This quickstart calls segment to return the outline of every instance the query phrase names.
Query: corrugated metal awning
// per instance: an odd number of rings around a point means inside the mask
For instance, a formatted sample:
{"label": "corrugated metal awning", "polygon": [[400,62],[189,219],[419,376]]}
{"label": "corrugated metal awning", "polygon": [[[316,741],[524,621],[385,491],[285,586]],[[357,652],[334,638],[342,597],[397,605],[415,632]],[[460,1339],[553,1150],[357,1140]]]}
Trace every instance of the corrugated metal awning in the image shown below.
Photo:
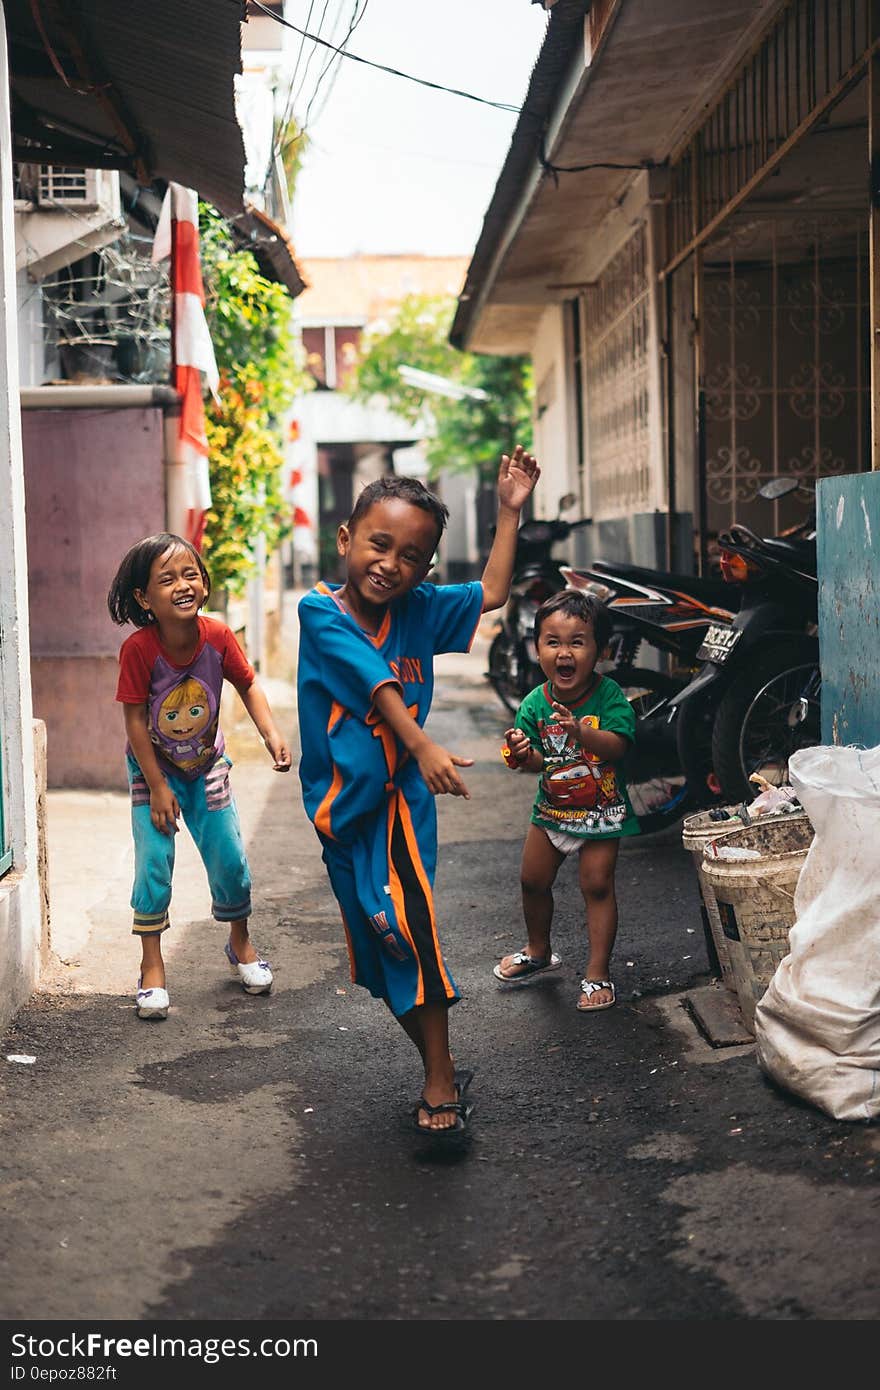
{"label": "corrugated metal awning", "polygon": [[8,35],[14,159],[24,162],[127,170],[143,184],[162,177],[193,188],[228,215],[242,210],[245,154],[234,104],[234,76],[241,72],[241,22],[245,14],[242,0],[68,0],[3,0]]}
{"label": "corrugated metal awning", "polygon": [[308,287],[296,258],[293,245],[284,227],[273,219],[263,210],[247,201],[243,212],[232,221],[232,231],[236,242],[253,253],[263,276],[284,285],[293,299]]}

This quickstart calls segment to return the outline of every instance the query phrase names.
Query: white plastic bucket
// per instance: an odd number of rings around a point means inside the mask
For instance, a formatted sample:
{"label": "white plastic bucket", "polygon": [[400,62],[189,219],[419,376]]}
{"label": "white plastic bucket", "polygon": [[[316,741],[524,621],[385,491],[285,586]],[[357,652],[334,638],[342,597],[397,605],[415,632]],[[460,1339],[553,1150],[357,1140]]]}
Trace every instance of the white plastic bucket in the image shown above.
{"label": "white plastic bucket", "polygon": [[[700,873],[713,892],[720,925],[726,944],[744,1023],[753,1032],[755,1005],[765,992],[781,960],[789,953],[789,932],[795,921],[794,891],[813,836],[813,827],[804,811],[768,816],[706,843]],[[757,857],[724,860],[723,856],[726,849],[757,851]]]}

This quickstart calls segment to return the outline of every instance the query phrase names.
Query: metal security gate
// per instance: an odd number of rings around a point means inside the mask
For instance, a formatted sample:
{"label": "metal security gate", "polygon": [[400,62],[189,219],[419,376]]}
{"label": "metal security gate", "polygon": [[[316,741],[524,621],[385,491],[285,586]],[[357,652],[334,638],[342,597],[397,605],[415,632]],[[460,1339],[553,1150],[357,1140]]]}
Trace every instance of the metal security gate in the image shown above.
{"label": "metal security gate", "polygon": [[[804,520],[812,510],[811,494],[818,477],[864,471],[870,467],[867,219],[853,214],[808,215],[801,209],[729,224],[725,247],[715,244],[703,272],[703,333],[705,464],[705,521],[710,537],[738,520],[767,535]],[[777,475],[796,476],[807,487],[775,503],[756,496],[762,484]]]}
{"label": "metal security gate", "polygon": [[876,0],[791,0],[762,42],[719,99],[703,124],[671,162],[665,275],[672,272],[723,224],[819,119],[864,74],[871,52],[878,45]]}

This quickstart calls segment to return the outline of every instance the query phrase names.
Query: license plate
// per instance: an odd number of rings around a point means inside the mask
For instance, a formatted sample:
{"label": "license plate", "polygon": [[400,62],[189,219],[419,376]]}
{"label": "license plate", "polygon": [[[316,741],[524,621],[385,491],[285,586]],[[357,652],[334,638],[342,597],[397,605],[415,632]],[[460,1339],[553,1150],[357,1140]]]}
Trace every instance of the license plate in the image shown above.
{"label": "license plate", "polygon": [[741,636],[741,629],[736,629],[730,626],[713,624],[708,627],[702,643],[697,652],[697,659],[701,661],[710,661],[716,664],[723,665],[727,660],[732,649]]}

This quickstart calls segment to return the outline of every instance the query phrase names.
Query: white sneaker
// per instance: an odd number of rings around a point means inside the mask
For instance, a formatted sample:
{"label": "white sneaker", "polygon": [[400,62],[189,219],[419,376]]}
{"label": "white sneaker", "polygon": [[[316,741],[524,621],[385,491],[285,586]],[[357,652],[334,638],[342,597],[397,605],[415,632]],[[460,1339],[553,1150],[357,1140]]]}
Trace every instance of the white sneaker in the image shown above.
{"label": "white sneaker", "polygon": [[225,945],[225,953],[232,972],[237,975],[246,993],[253,994],[268,993],[272,987],[273,977],[268,961],[261,959],[247,963],[239,961],[229,941]]}
{"label": "white sneaker", "polygon": [[168,992],[163,988],[156,987],[145,989],[139,987],[135,996],[137,1016],[142,1019],[150,1019],[163,1020],[167,1018],[170,1002]]}

